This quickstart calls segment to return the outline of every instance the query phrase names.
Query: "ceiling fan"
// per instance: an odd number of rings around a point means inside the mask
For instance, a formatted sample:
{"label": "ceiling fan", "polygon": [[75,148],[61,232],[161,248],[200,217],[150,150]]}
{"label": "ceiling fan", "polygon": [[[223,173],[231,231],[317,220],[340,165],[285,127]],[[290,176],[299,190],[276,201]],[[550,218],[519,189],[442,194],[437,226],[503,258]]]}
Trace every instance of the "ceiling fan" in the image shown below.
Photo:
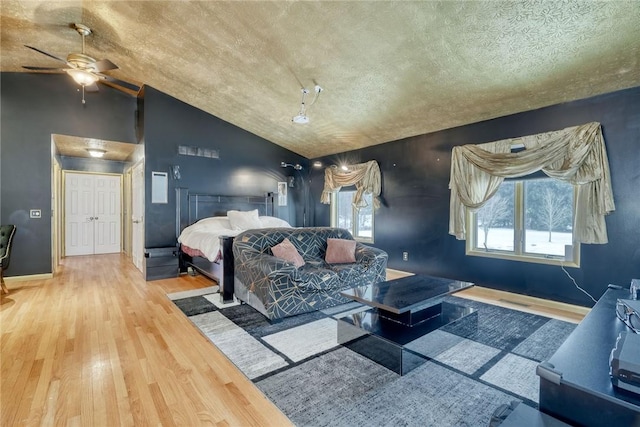
{"label": "ceiling fan", "polygon": [[85,54],[85,37],[93,33],[91,29],[85,25],[76,23],[71,25],[82,37],[82,53],[69,53],[65,60],[42,50],[31,46],[25,45],[28,48],[43,54],[49,57],[66,64],[66,67],[49,67],[23,66],[23,68],[34,71],[65,72],[72,77],[74,81],[82,87],[82,103],[85,104],[84,91],[93,92],[98,91],[97,82],[107,83],[114,88],[122,90],[127,93],[138,93],[139,87],[107,75],[102,72],[118,69],[117,65],[107,59],[97,60]]}

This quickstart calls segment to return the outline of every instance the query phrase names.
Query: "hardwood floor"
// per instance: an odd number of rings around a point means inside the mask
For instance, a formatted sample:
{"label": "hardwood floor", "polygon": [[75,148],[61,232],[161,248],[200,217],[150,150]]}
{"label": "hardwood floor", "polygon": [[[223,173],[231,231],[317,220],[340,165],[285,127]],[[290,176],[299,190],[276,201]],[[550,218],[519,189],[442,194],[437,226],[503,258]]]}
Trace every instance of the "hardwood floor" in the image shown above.
{"label": "hardwood floor", "polygon": [[[2,296],[0,308],[0,358],[1,404],[0,426],[38,425],[101,426],[183,425],[194,426],[206,425],[227,426],[270,425],[284,426],[292,424],[276,407],[201,334],[168,298],[165,294],[210,286],[211,282],[201,277],[182,276],[178,278],[147,282],[123,254],[66,258],[53,279],[7,283],[11,293]],[[506,297],[474,288],[464,292],[464,296],[505,305]],[[547,306],[540,299],[530,310],[545,315],[566,311],[567,307]],[[389,278],[400,277],[408,273],[389,270]],[[522,309],[523,300],[516,300],[516,309]]]}
{"label": "hardwood floor", "polygon": [[1,360],[1,411],[0,426],[34,425],[106,426],[179,425],[197,426],[202,425],[291,425],[288,419],[194,327],[167,297],[166,293],[206,287],[212,284],[201,277],[183,276],[175,279],[147,282],[123,254],[64,258],[60,271],[52,279],[9,283],[10,294],[2,296],[0,308]]}
{"label": "hardwood floor", "polygon": [[578,323],[589,313],[590,309],[586,307],[578,306],[522,295],[476,286],[473,287],[457,293],[456,296],[475,300],[512,309],[540,315],[573,323]]}
{"label": "hardwood floor", "polygon": [[[540,315],[573,323],[578,323],[589,313],[590,309],[586,307],[578,306],[522,295],[481,287],[483,286],[474,286],[470,288],[455,294],[455,296],[479,301],[512,309]],[[414,274],[398,270],[387,269],[387,280],[393,280]]]}

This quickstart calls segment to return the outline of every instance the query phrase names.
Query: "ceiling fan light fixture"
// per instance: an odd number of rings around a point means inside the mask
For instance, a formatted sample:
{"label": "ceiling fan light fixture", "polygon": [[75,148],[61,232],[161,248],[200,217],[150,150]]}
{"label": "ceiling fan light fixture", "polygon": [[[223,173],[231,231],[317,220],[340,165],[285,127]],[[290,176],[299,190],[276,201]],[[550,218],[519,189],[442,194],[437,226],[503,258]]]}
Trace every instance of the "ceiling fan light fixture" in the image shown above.
{"label": "ceiling fan light fixture", "polygon": [[91,85],[95,83],[99,80],[99,77],[89,71],[82,69],[66,69],[67,74],[71,76],[75,82],[82,86],[87,86]]}
{"label": "ceiling fan light fixture", "polygon": [[106,150],[94,148],[90,148],[86,150],[89,152],[89,153],[91,157],[100,158],[102,158],[106,152]]}

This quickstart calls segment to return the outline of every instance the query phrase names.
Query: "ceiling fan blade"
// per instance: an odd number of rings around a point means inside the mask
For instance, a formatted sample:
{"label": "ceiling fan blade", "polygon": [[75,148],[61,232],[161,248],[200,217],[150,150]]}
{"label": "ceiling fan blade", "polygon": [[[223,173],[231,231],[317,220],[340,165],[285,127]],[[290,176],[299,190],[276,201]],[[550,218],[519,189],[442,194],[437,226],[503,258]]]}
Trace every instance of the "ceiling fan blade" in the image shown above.
{"label": "ceiling fan blade", "polygon": [[130,94],[136,94],[140,91],[140,87],[134,84],[103,74],[95,73],[105,79],[99,81],[100,82]]}
{"label": "ceiling fan blade", "polygon": [[98,92],[99,90],[98,85],[95,83],[93,83],[93,84],[85,86],[84,88],[86,92]]}
{"label": "ceiling fan blade", "polygon": [[37,48],[31,46],[25,45],[24,46],[26,47],[43,54],[59,61],[65,63],[67,63],[68,62],[64,60],[46,52]]}
{"label": "ceiling fan blade", "polygon": [[95,71],[100,72],[117,69],[120,68],[108,59],[104,59],[102,60],[98,61],[91,65],[91,66]]}
{"label": "ceiling fan blade", "polygon": [[47,67],[29,66],[23,66],[21,67],[29,70],[40,71],[56,71],[63,72],[66,70],[62,68],[52,67]]}

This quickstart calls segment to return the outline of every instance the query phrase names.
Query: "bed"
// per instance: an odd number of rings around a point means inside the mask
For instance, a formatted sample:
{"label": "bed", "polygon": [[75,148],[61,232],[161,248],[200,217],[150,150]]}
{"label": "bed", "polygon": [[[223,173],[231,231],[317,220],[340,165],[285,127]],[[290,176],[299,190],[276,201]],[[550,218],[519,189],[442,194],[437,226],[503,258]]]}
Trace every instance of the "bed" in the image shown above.
{"label": "bed", "polygon": [[180,247],[179,255],[181,272],[195,271],[217,282],[223,303],[233,301],[234,277],[233,240],[236,235],[248,229],[282,227],[292,227],[288,222],[276,217],[274,211],[274,194],[270,193],[260,196],[235,196],[194,193],[190,193],[188,189],[178,188],[176,192],[176,234]]}

